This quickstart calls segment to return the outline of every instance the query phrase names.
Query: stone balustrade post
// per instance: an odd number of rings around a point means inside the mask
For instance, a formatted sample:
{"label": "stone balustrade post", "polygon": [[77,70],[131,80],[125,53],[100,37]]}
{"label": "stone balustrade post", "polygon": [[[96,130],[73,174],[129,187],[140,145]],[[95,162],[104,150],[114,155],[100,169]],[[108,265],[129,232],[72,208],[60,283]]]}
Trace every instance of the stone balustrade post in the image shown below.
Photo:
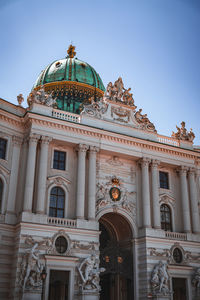
{"label": "stone balustrade post", "polygon": [[88,191],[88,218],[89,220],[93,220],[95,219],[96,201],[96,153],[98,152],[98,148],[93,146],[90,146],[89,153],[89,172]]}
{"label": "stone balustrade post", "polygon": [[183,219],[183,228],[185,233],[187,233],[191,232],[191,228],[190,213],[189,201],[188,192],[187,177],[187,168],[183,166],[182,165],[179,169],[180,178],[181,196],[182,209]]}
{"label": "stone balustrade post", "polygon": [[40,151],[39,163],[38,182],[37,196],[36,209],[36,213],[40,214],[44,214],[45,205],[46,185],[47,172],[48,160],[48,150],[49,142],[53,139],[47,136],[42,136],[40,142],[41,146]]}
{"label": "stone balustrade post", "polygon": [[190,167],[188,175],[189,179],[189,189],[191,208],[192,226],[193,232],[196,233],[200,233],[200,225],[198,208],[197,197],[197,185],[195,181],[195,169]]}
{"label": "stone balustrade post", "polygon": [[152,191],[153,209],[153,224],[154,228],[159,229],[161,228],[160,212],[159,197],[159,181],[158,170],[158,166],[160,162],[157,160],[152,160],[151,166],[152,184]]}
{"label": "stone balustrade post", "polygon": [[142,206],[143,212],[143,226],[144,228],[148,228],[151,227],[151,219],[150,210],[151,212],[150,203],[150,198],[149,179],[149,164],[150,160],[146,158],[144,158],[140,160],[140,162],[142,170],[142,202],[143,208]]}
{"label": "stone balustrade post", "polygon": [[7,212],[8,214],[12,214],[15,215],[16,196],[18,179],[19,166],[20,152],[21,145],[23,140],[22,139],[22,138],[15,136],[13,136],[12,139],[13,149],[12,158],[11,171],[10,176],[10,180],[8,192]]}
{"label": "stone balustrade post", "polygon": [[29,137],[27,162],[26,169],[25,189],[24,196],[24,211],[27,212],[32,212],[32,204],[34,185],[35,168],[36,156],[36,152],[37,144],[39,137],[38,135],[34,134],[30,135]]}
{"label": "stone balustrade post", "polygon": [[76,215],[77,219],[84,219],[85,200],[85,175],[86,177],[85,171],[86,157],[86,153],[88,148],[89,147],[83,144],[79,144],[77,149],[78,151],[78,160],[77,179],[77,194],[76,211]]}

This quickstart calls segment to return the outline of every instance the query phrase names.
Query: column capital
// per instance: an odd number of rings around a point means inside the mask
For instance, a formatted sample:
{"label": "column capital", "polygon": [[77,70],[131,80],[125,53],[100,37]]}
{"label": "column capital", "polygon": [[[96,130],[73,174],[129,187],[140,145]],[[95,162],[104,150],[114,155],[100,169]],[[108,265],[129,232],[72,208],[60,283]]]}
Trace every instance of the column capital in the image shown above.
{"label": "column capital", "polygon": [[153,168],[157,168],[158,166],[159,164],[160,166],[160,161],[156,159],[153,159],[151,162],[151,167]]}
{"label": "column capital", "polygon": [[192,167],[190,169],[189,167],[188,174],[191,175],[195,175],[196,173],[196,169]]}
{"label": "column capital", "polygon": [[27,136],[26,140],[33,143],[37,143],[40,138],[40,135],[32,133],[28,136]]}
{"label": "column capital", "polygon": [[99,147],[93,146],[89,146],[89,149],[90,153],[95,153],[99,152]]}
{"label": "column capital", "polygon": [[16,135],[12,136],[12,141],[14,145],[21,145],[23,142],[23,138],[22,138],[18,136],[14,136]]}
{"label": "column capital", "polygon": [[151,161],[149,158],[145,157],[142,158],[138,161],[141,166],[144,167],[148,166]]}
{"label": "column capital", "polygon": [[185,166],[181,166],[176,169],[178,173],[179,172],[181,175],[184,174],[186,175],[188,170],[188,167]]}
{"label": "column capital", "polygon": [[46,136],[41,136],[40,140],[41,144],[48,144],[52,141],[52,137]]}
{"label": "column capital", "polygon": [[80,152],[84,152],[83,153],[87,151],[89,147],[88,145],[82,144],[78,144],[76,147],[76,151]]}

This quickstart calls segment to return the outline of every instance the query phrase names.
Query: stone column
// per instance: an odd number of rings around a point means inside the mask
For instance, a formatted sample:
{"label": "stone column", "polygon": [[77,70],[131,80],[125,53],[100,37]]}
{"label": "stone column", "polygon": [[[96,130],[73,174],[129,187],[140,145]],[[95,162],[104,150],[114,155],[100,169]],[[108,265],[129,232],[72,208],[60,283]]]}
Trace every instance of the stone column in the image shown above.
{"label": "stone column", "polygon": [[27,160],[26,173],[25,185],[24,200],[24,211],[28,212],[32,212],[32,204],[34,185],[35,166],[36,158],[36,149],[39,136],[35,134],[32,134],[29,138],[29,143]]}
{"label": "stone column", "polygon": [[200,231],[199,213],[198,211],[197,194],[197,186],[195,180],[195,170],[194,168],[190,168],[189,173],[189,184],[190,198],[191,208],[192,224],[192,228],[194,233],[199,233]]}
{"label": "stone column", "polygon": [[41,139],[41,145],[39,163],[38,181],[37,200],[36,209],[36,213],[43,214],[44,214],[45,203],[46,185],[47,170],[48,160],[48,148],[49,142],[53,139],[47,136],[42,136]]}
{"label": "stone column", "polygon": [[76,215],[77,219],[84,219],[84,215],[85,197],[85,166],[86,152],[88,148],[89,147],[83,144],[79,144],[77,150],[78,148],[78,161],[77,180],[77,196],[76,211]]}
{"label": "stone column", "polygon": [[15,136],[12,137],[13,146],[12,161],[10,177],[9,189],[7,190],[9,191],[8,196],[7,209],[7,213],[11,214],[15,214],[15,210],[16,194],[18,181],[19,163],[20,153],[20,149],[22,142],[22,138]]}
{"label": "stone column", "polygon": [[158,172],[158,166],[160,162],[157,160],[152,160],[151,168],[152,182],[152,191],[153,209],[153,224],[154,228],[159,229],[161,228],[160,213],[159,196],[159,189]]}
{"label": "stone column", "polygon": [[187,168],[183,166],[179,168],[180,179],[181,191],[181,198],[183,218],[183,224],[184,232],[191,232],[191,225],[190,216],[189,199],[188,194],[187,177],[186,179],[187,172]]}
{"label": "stone column", "polygon": [[98,148],[93,146],[90,146],[89,157],[89,172],[88,191],[88,219],[90,219],[94,220],[95,218],[96,199],[96,154],[98,150]]}
{"label": "stone column", "polygon": [[145,158],[144,158],[139,162],[141,163],[142,173],[142,193],[143,217],[143,227],[147,228],[151,227],[151,220],[150,209],[151,211],[150,204],[150,198],[149,179],[149,159]]}

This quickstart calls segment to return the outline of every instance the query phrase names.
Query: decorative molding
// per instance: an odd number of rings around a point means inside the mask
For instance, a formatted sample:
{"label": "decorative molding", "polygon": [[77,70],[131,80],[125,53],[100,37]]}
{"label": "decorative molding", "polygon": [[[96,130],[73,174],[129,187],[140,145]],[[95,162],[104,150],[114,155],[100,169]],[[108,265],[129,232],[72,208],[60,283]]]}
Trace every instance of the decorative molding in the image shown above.
{"label": "decorative molding", "polygon": [[53,175],[55,176],[50,176],[46,179],[49,181],[49,187],[53,184],[60,186],[65,185],[67,188],[68,184],[71,184],[71,181],[60,175]]}
{"label": "decorative molding", "polygon": [[117,167],[120,166],[124,165],[123,164],[120,160],[118,156],[114,156],[105,161],[109,164],[109,165]]}
{"label": "decorative molding", "polygon": [[159,195],[160,200],[159,201],[160,206],[162,204],[167,204],[173,207],[174,209],[175,207],[175,198],[173,198],[173,197],[166,193],[163,193]]}

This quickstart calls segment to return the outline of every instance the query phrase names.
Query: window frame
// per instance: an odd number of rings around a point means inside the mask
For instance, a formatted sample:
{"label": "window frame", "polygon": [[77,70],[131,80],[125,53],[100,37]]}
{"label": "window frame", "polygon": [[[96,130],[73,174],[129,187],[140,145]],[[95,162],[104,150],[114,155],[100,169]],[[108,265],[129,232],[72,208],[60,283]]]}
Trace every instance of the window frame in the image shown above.
{"label": "window frame", "polygon": [[[68,166],[67,162],[68,158],[68,154],[66,150],[65,149],[57,148],[58,147],[52,149],[52,154],[51,158],[52,156],[51,163],[51,169],[63,172],[67,171],[67,164]],[[65,170],[61,169],[54,168],[54,155],[55,151],[61,152],[65,153],[65,160],[64,169]]]}
{"label": "window frame", "polygon": [[0,161],[1,160],[7,161],[8,157],[7,158],[8,154],[7,156],[8,150],[8,144],[9,142],[7,138],[0,136],[0,140],[4,140],[6,142],[5,149],[5,156],[4,154],[5,157],[4,158],[0,157]]}
{"label": "window frame", "polygon": [[[161,170],[159,170],[159,188],[162,189],[166,190],[170,190],[170,179],[169,172]],[[160,174],[161,174],[162,173],[167,175],[167,187],[165,187],[161,186],[161,181],[162,183],[161,178]]]}
{"label": "window frame", "polygon": [[[53,186],[50,190],[49,199],[48,212],[48,216],[50,217],[61,218],[65,218],[65,212],[66,202],[65,204],[66,200],[66,193],[64,189],[62,187],[58,186]],[[64,197],[64,204],[62,209],[58,207],[58,192],[57,190],[57,194],[52,194],[53,189],[56,189],[54,188],[59,189],[63,191],[63,195],[59,195],[63,197]],[[51,197],[52,195],[57,196],[56,199],[56,207],[51,206]],[[50,214],[50,210],[52,209],[55,209],[56,211],[56,216]],[[63,215],[62,217],[58,216],[58,210],[61,211],[63,211]]]}
{"label": "window frame", "polygon": [[[165,203],[161,203],[160,208],[160,221],[161,229],[165,231],[168,231],[172,232],[173,230],[173,224],[172,215],[172,211],[171,207],[167,204]],[[164,206],[168,208],[169,210],[170,218],[170,222],[166,222],[166,216],[165,218],[165,222],[162,222],[162,212],[165,213],[165,216],[167,212],[161,210],[162,206],[163,208]],[[169,224],[170,230],[169,228],[168,230],[166,225]],[[165,224],[164,228],[163,229],[162,224]]]}

